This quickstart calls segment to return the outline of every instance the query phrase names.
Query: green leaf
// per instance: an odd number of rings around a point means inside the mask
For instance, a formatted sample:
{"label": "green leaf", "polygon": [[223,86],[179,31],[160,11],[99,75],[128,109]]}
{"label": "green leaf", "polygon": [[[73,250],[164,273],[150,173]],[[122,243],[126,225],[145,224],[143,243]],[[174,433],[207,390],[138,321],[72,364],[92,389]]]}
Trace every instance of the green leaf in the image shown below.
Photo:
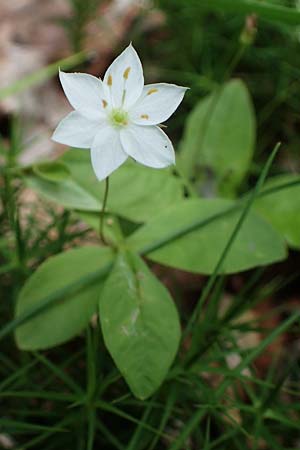
{"label": "green leaf", "polygon": [[[274,193],[263,196],[257,199],[254,206],[257,212],[267,220],[274,228],[284,236],[290,246],[297,248],[300,248],[300,210],[299,206],[300,192],[300,184],[274,191]],[[266,190],[286,183],[300,181],[299,176],[291,175],[280,175],[270,179],[266,182],[262,193]]]}
{"label": "green leaf", "polygon": [[[173,267],[197,273],[212,274],[221,254],[240,216],[241,211],[234,202],[223,199],[190,199],[168,209],[159,216],[138,229],[135,233],[130,236],[127,242],[130,247],[138,252],[147,253],[147,257],[154,261]],[[283,239],[271,226],[254,213],[250,212],[244,222],[229,252],[222,269],[221,273],[233,273],[268,264],[281,260],[287,255]],[[192,230],[182,236],[182,230],[188,228]]]}
{"label": "green leaf", "polygon": [[[27,186],[34,190],[49,200],[59,204],[68,209],[80,209],[86,211],[100,211],[100,201],[98,200],[87,191],[83,189],[80,185],[70,178],[57,180],[56,182],[45,179],[45,176],[38,176],[35,174],[30,174],[25,176],[25,180]],[[99,199],[101,198],[99,194]]]}
{"label": "green leaf", "polygon": [[38,175],[42,178],[47,180],[48,181],[52,181],[54,182],[64,180],[70,176],[70,172],[65,164],[62,163],[57,161],[52,161],[54,162],[48,162],[37,164],[33,166],[33,172]]}
{"label": "green leaf", "polygon": [[[182,199],[182,185],[180,179],[173,176],[169,169],[162,170],[152,169],[130,161],[129,161],[112,174],[110,178],[110,187],[108,201],[108,211],[135,222],[143,222],[155,215],[162,209]],[[92,169],[91,165],[89,152],[76,149],[72,149],[63,155],[61,160],[66,164],[70,171],[74,180],[84,189],[94,197],[102,199],[104,194],[104,183],[99,183]]]}
{"label": "green leaf", "polygon": [[178,349],[180,334],[180,326],[177,311],[167,290],[154,276],[139,256],[127,253],[119,255],[114,267],[109,276],[101,293],[99,305],[100,319],[105,343],[116,364],[135,396],[141,399],[146,399],[159,387],[165,377]]}
{"label": "green leaf", "polygon": [[24,350],[35,350],[53,347],[70,339],[82,331],[89,321],[91,317],[97,310],[97,304],[103,280],[100,278],[74,291],[69,290],[63,297],[59,296],[59,291],[83,277],[110,263],[113,259],[112,250],[105,248],[88,246],[65,252],[50,258],[37,269],[25,284],[18,297],[16,309],[16,318],[41,305],[49,296],[53,296],[57,293],[58,301],[52,303],[49,307],[30,319],[16,329],[16,340],[18,347]]}
{"label": "green leaf", "polygon": [[[170,169],[162,170],[147,168],[129,161],[112,174],[111,178],[107,209],[111,213],[138,223],[143,222],[154,216],[162,209],[182,199],[183,191],[181,180],[173,175]],[[25,171],[25,181],[29,187],[45,197],[69,209],[99,212],[104,194],[104,184],[98,181],[92,169],[89,152],[85,150],[71,149],[55,162],[41,164],[34,166],[31,172]],[[94,220],[98,220],[98,212]],[[66,177],[69,172],[70,176]]]}
{"label": "green leaf", "polygon": [[210,195],[219,192],[231,194],[240,184],[246,174],[253,155],[255,140],[255,120],[252,103],[247,88],[241,80],[235,80],[228,83],[214,93],[199,102],[188,118],[183,139],[180,146],[181,151],[180,160],[183,171],[188,177],[202,178],[206,184],[206,190],[210,191]]}

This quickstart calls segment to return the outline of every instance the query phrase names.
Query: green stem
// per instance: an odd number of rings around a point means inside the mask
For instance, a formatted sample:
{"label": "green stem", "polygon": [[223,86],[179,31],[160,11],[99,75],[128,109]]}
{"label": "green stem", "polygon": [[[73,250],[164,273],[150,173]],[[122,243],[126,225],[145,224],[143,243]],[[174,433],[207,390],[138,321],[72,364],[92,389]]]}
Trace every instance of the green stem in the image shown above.
{"label": "green stem", "polygon": [[241,60],[247,47],[245,44],[240,44],[238,48],[230,62],[223,76],[223,84],[229,79],[234,71]]}
{"label": "green stem", "polygon": [[100,238],[103,243],[107,245],[107,241],[105,240],[104,233],[104,220],[105,212],[107,201],[109,189],[109,178],[108,176],[105,180],[105,189],[103,203],[100,213],[99,233]]}
{"label": "green stem", "polygon": [[96,413],[95,408],[92,408],[88,410],[88,426],[87,445],[87,450],[93,450],[94,446],[95,435],[96,427],[95,429],[96,421]]}

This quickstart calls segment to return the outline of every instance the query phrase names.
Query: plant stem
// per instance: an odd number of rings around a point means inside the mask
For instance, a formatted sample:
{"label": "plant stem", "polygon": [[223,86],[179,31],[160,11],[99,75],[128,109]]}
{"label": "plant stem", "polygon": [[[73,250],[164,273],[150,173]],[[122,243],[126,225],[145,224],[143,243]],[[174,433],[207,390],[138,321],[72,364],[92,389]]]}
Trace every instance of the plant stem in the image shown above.
{"label": "plant stem", "polygon": [[100,238],[103,243],[107,245],[107,241],[105,240],[103,226],[104,228],[104,222],[105,210],[107,202],[108,195],[109,189],[109,178],[108,176],[105,180],[105,189],[103,203],[100,213],[99,233]]}
{"label": "plant stem", "polygon": [[226,69],[224,74],[223,75],[223,85],[229,79],[234,71],[241,60],[248,46],[244,44],[240,44],[238,48],[230,62],[227,69]]}

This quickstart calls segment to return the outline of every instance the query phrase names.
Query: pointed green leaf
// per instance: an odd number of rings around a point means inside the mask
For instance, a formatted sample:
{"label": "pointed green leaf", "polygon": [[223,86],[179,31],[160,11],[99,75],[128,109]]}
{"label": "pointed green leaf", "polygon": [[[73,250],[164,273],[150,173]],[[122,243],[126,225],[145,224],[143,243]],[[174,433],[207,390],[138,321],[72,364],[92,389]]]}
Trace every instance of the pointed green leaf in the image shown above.
{"label": "pointed green leaf", "polygon": [[[213,272],[225,246],[232,233],[241,214],[241,209],[237,208],[232,211],[236,204],[231,201],[223,199],[191,199],[166,210],[159,216],[138,229],[127,241],[131,248],[139,252],[147,252],[147,257],[154,261],[173,267],[188,271],[209,274]],[[285,245],[281,235],[277,232],[267,223],[254,213],[250,211],[228,254],[222,269],[222,273],[231,273],[238,272],[258,266],[266,265],[283,259],[286,255]],[[182,230],[192,230],[178,237]],[[169,243],[163,245],[159,244],[169,238]],[[222,214],[230,210],[230,213]]]}
{"label": "pointed green leaf", "polygon": [[[170,169],[160,170],[152,169],[129,161],[112,174],[107,207],[107,211],[134,222],[143,222],[157,214],[162,209],[182,199],[183,190],[180,178],[174,176]],[[104,194],[104,184],[98,181],[92,169],[89,151],[77,149],[70,149],[58,161],[39,164],[33,167],[33,171],[25,173],[25,180],[28,186],[46,198],[67,208],[77,210],[95,212],[99,212]],[[94,213],[97,221],[99,213]]]}
{"label": "pointed green leaf", "polygon": [[43,176],[37,176],[34,174],[26,175],[25,181],[27,185],[47,199],[63,206],[68,209],[80,209],[86,211],[100,211],[100,194],[98,200],[87,191],[83,189],[80,185],[70,178],[53,181],[48,180]]}
{"label": "pointed green leaf", "polygon": [[183,139],[180,146],[180,163],[185,174],[189,177],[202,178],[206,183],[206,188],[214,194],[220,192],[230,194],[241,182],[245,176],[253,155],[255,140],[255,120],[252,103],[246,86],[239,80],[234,80],[219,88],[216,92],[200,101],[190,115],[187,121]]}
{"label": "pointed green leaf", "polygon": [[[144,167],[131,161],[129,161],[111,175],[110,188],[108,200],[108,211],[128,219],[134,222],[143,222],[154,216],[162,209],[182,199],[182,185],[180,179],[172,175],[171,170],[168,169],[160,170]],[[100,183],[96,178],[91,166],[90,157],[88,152],[80,150],[71,149],[63,155],[62,160],[68,167],[74,180],[85,190],[96,198],[102,199],[104,194],[104,183]]]}
{"label": "pointed green leaf", "polygon": [[[17,300],[16,313],[17,318],[36,308],[40,308],[43,303],[51,296],[57,300],[17,328],[16,333],[16,341],[19,348],[26,350],[33,350],[49,348],[64,342],[80,333],[88,323],[93,313],[97,312],[97,306],[100,290],[104,280],[99,277],[92,282],[78,286],[76,290],[67,289],[75,283],[80,283],[81,279],[111,263],[113,259],[112,250],[105,248],[88,246],[65,252],[50,258],[37,269],[24,285]],[[67,287],[66,293],[62,296],[60,291]]]}
{"label": "pointed green leaf", "polygon": [[46,179],[47,181],[51,181],[55,182],[59,181],[64,180],[70,176],[70,172],[67,167],[66,165],[61,162],[57,161],[52,161],[54,162],[48,162],[37,164],[33,166],[33,172],[38,175],[42,178]]}
{"label": "pointed green leaf", "polygon": [[106,346],[120,371],[135,396],[141,399],[149,397],[160,385],[165,377],[174,358],[179,344],[180,334],[180,326],[177,311],[167,290],[150,271],[140,257],[134,254],[125,253],[119,256],[112,271],[109,276],[101,293],[99,305],[100,320]]}

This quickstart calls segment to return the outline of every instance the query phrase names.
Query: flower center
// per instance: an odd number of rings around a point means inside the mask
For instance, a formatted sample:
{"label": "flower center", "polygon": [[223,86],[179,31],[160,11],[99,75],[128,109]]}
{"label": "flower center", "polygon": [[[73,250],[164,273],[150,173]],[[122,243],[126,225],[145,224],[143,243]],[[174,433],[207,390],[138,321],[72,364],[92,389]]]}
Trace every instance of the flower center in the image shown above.
{"label": "flower center", "polygon": [[118,128],[121,127],[126,126],[128,123],[128,113],[125,111],[121,109],[113,109],[111,112],[110,116],[110,120],[113,126],[118,127]]}

